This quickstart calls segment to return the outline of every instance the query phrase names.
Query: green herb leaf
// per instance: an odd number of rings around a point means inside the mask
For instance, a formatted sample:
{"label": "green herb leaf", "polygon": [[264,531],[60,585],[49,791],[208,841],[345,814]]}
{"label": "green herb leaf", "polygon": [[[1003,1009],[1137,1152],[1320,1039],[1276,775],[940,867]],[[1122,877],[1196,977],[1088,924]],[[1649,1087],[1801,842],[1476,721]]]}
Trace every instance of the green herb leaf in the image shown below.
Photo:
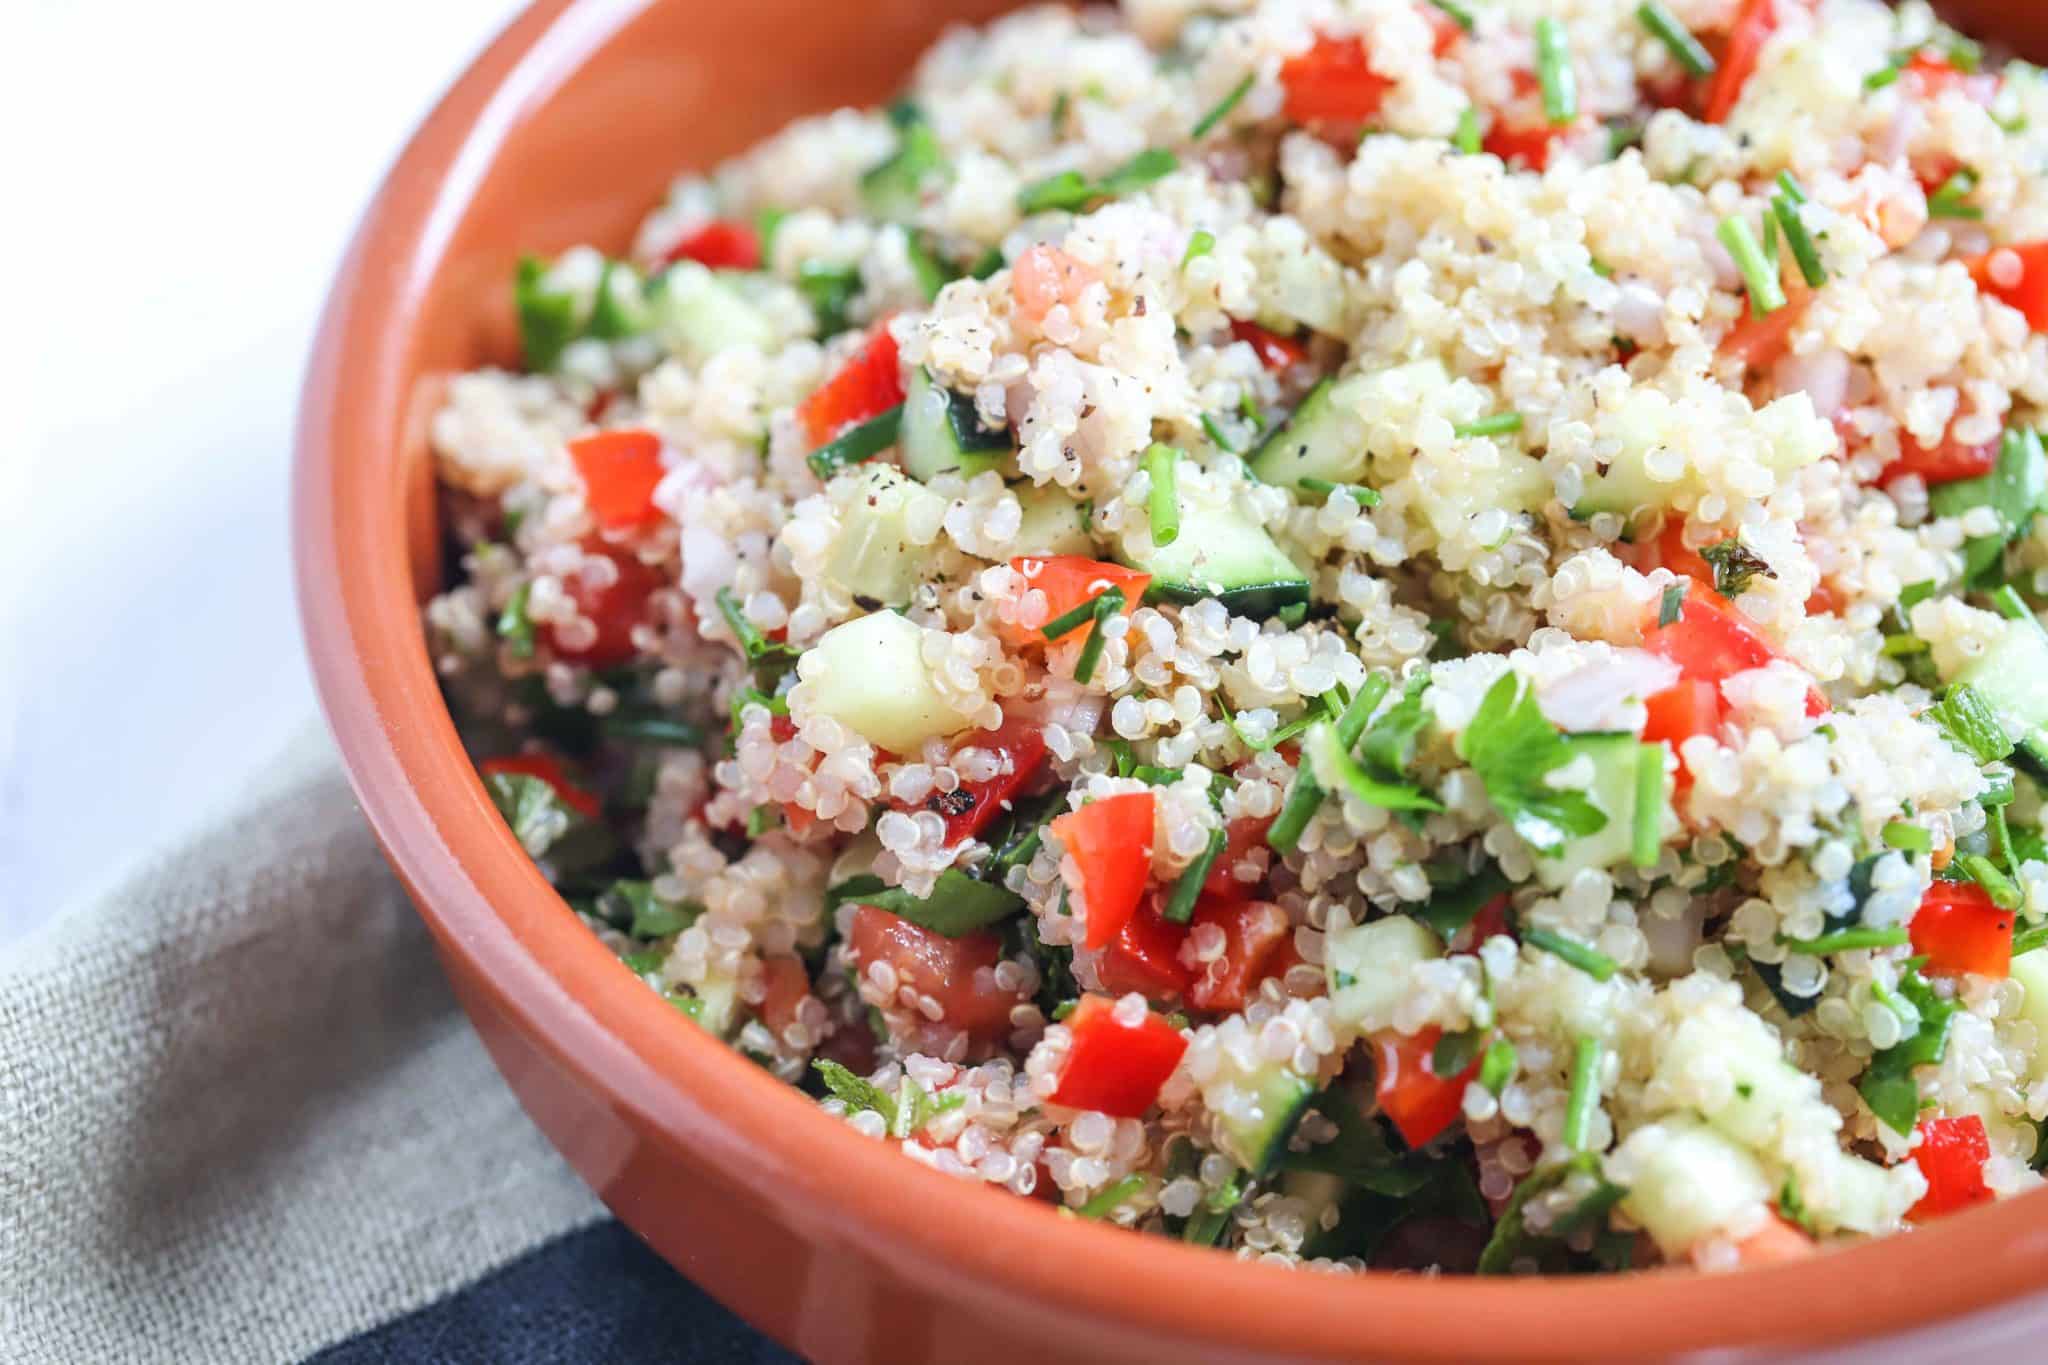
{"label": "green herb leaf", "polygon": [[1953,745],[1981,765],[2002,760],[2013,752],[2014,743],[2006,734],[1996,714],[1974,686],[1958,682],[1948,688],[1942,700],[1928,707],[1922,715],[1940,729]]}
{"label": "green herb leaf", "polygon": [[1546,775],[1574,758],[1570,747],[1541,712],[1532,690],[1510,669],[1491,687],[1459,742],[1460,753],[1475,770],[1494,805],[1526,842],[1545,856],[1556,856],[1570,839],[1594,833],[1606,826],[1607,817],[1580,791],[1554,789],[1545,783]]}
{"label": "green herb leaf", "polygon": [[1490,1044],[1483,1059],[1477,1082],[1490,1093],[1498,1096],[1515,1074],[1519,1064],[1518,1054],[1511,1041],[1504,1037],[1498,1037]]}
{"label": "green herb leaf", "polygon": [[847,315],[849,306],[862,287],[862,278],[858,265],[805,261],[798,266],[796,286],[810,304],[817,321],[818,335],[823,340],[845,331],[849,325]]}
{"label": "green herb leaf", "polygon": [[694,902],[669,902],[656,896],[649,880],[619,879],[597,896],[596,904],[599,915],[639,939],[648,940],[668,937],[690,927],[704,911],[704,907]]}
{"label": "green herb leaf", "polygon": [[1681,578],[1665,587],[1662,596],[1658,620],[1659,627],[1671,625],[1680,618],[1685,598],[1691,579]]}
{"label": "green herb leaf", "polygon": [[1453,939],[1471,923],[1485,906],[1509,890],[1511,885],[1497,866],[1489,862],[1477,873],[1451,886],[1435,890],[1428,901],[1412,912],[1445,941]]}
{"label": "green herb leaf", "polygon": [[1206,230],[1196,229],[1190,236],[1181,263],[1183,269],[1192,261],[1213,251],[1216,240],[1213,234]]}
{"label": "green herb leaf", "polygon": [[840,1063],[827,1059],[815,1059],[812,1064],[833,1097],[843,1101],[849,1113],[871,1111],[881,1114],[892,1129],[898,1115],[895,1099],[868,1080],[857,1075]]}
{"label": "green herb leaf", "polygon": [[580,302],[568,291],[551,290],[546,287],[547,263],[534,256],[523,256],[518,263],[515,279],[515,305],[526,369],[536,373],[550,372],[557,366],[564,351],[580,335],[582,322]]}
{"label": "green herb leaf", "polygon": [[603,863],[616,852],[616,841],[605,825],[587,818],[566,803],[552,784],[541,778],[523,773],[488,773],[482,780],[493,802],[527,853],[537,860],[545,859],[549,870],[557,876]]}
{"label": "green herb leaf", "polygon": [[1918,1017],[1918,1027],[1898,1044],[1875,1054],[1858,1087],[1873,1114],[1899,1135],[1910,1134],[1918,1118],[1919,1094],[1913,1068],[1938,1063],[1945,1053],[1949,1024],[1959,1005],[1936,994],[1916,967],[1901,978],[1897,993]]}
{"label": "green herb leaf", "polygon": [[1725,598],[1734,599],[1747,590],[1752,580],[1759,575],[1775,580],[1777,575],[1766,561],[1743,545],[1739,537],[1729,537],[1700,548],[1699,553],[1714,569],[1716,592]]}
{"label": "green herb leaf", "polygon": [[1992,507],[2002,527],[1999,533],[1973,537],[1965,545],[1965,583],[1980,587],[1998,567],[2004,547],[2027,532],[2037,514],[2048,505],[2048,454],[2035,430],[2008,428],[2002,436],[1997,460],[1990,474],[1940,485],[1930,492],[1930,508],[1938,517],[1958,516],[1979,507]]}
{"label": "green herb leaf", "polygon": [[[1508,1274],[1518,1260],[1537,1251],[1545,1242],[1564,1240],[1580,1228],[1604,1219],[1626,1195],[1628,1190],[1604,1179],[1597,1157],[1590,1153],[1581,1153],[1565,1161],[1533,1171],[1516,1188],[1501,1215],[1475,1269],[1482,1275]],[[1533,1233],[1524,1222],[1523,1212],[1530,1200],[1559,1188],[1575,1175],[1593,1178],[1593,1189],[1578,1206],[1551,1223],[1544,1234]]]}
{"label": "green herb leaf", "polygon": [[948,868],[940,873],[931,896],[919,898],[897,887],[842,897],[881,909],[946,937],[958,937],[989,926],[1014,914],[1023,907],[1023,900],[1005,887],[978,880],[958,868]]}
{"label": "green herb leaf", "polygon": [[530,659],[535,652],[536,634],[535,626],[528,613],[528,603],[531,585],[530,580],[518,586],[497,619],[495,630],[498,637],[506,641],[513,656],[520,659]]}

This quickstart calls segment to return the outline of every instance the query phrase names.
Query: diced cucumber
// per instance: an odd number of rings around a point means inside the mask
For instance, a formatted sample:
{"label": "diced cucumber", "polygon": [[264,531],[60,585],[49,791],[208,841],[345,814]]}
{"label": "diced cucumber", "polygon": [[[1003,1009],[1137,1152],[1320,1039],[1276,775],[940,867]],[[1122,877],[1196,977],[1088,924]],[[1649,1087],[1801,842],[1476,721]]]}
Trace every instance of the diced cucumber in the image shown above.
{"label": "diced cucumber", "polygon": [[737,1023],[740,1005],[737,979],[717,972],[693,990],[699,1004],[694,1016],[700,1027],[720,1038],[729,1038]]}
{"label": "diced cucumber", "polygon": [[1797,1172],[1800,1195],[1815,1226],[1823,1232],[1848,1231],[1869,1235],[1894,1230],[1925,1188],[1918,1167],[1909,1161],[1888,1168],[1836,1148],[1821,1149],[1817,1162],[1800,1165]]}
{"label": "diced cucumber", "polygon": [[2038,768],[2048,768],[2048,634],[2033,620],[2008,621],[2000,638],[1951,680],[1971,685],[1993,709],[2007,735],[2019,745],[2022,758]]}
{"label": "diced cucumber", "polygon": [[764,352],[773,348],[777,333],[765,315],[725,281],[697,262],[681,261],[667,269],[656,281],[651,294],[656,333],[666,348],[692,363],[698,363],[721,350],[749,345]]}
{"label": "diced cucumber", "polygon": [[912,544],[906,528],[914,504],[937,497],[890,466],[873,464],[861,468],[859,483],[846,509],[825,573],[868,609],[906,604],[923,578],[923,566],[931,557],[931,547]]}
{"label": "diced cucumber", "polygon": [[1368,464],[1365,430],[1350,402],[1359,384],[1356,376],[1341,380],[1326,379],[1316,384],[1287,421],[1266,438],[1250,460],[1250,469],[1262,481],[1291,489],[1306,477],[1338,483],[1355,483],[1363,480]]}
{"label": "diced cucumber", "polygon": [[1702,1107],[1702,1116],[1722,1133],[1755,1150],[1768,1150],[1782,1131],[1796,1131],[1800,1109],[1824,1105],[1818,1080],[1789,1064],[1767,1026],[1749,1011],[1731,1008],[1690,1015],[1680,1022],[1659,1051],[1658,1074],[1672,1076],[1676,1084],[1690,1089],[1692,1078],[1724,1073],[1731,1083],[1724,1098],[1711,1108]]}
{"label": "diced cucumber", "polygon": [[1026,483],[1010,490],[1020,503],[1022,516],[1014,544],[1020,554],[1038,556],[1074,554],[1092,556],[1094,549],[1088,506],[1076,501],[1057,484],[1033,485]]}
{"label": "diced cucumber", "polygon": [[1596,774],[1585,795],[1608,821],[1600,830],[1571,840],[1557,858],[1537,857],[1536,873],[1543,885],[1555,889],[1565,886],[1581,869],[1618,866],[1630,861],[1634,838],[1638,756],[1642,745],[1633,732],[1587,732],[1564,737],[1575,758],[1581,755],[1591,758]]}
{"label": "diced cucumber", "polygon": [[[1206,499],[1183,483],[1177,538],[1165,548],[1153,545],[1139,554],[1128,536],[1124,546],[1124,561],[1154,576],[1147,596],[1183,604],[1216,597],[1232,614],[1262,618],[1309,600],[1308,577],[1282,552],[1265,530],[1229,505]],[[1137,543],[1149,545],[1149,537]]]}
{"label": "diced cucumber", "polygon": [[1012,448],[1008,431],[982,426],[972,397],[938,386],[925,369],[919,368],[907,387],[899,440],[904,467],[913,477],[926,482],[940,473],[954,472],[969,478],[985,470],[1000,468],[1009,458]]}
{"label": "diced cucumber", "polygon": [[1308,1234],[1311,1239],[1322,1229],[1326,1209],[1340,1209],[1351,1192],[1351,1184],[1342,1176],[1331,1172],[1289,1169],[1280,1176],[1281,1193],[1305,1203]]}
{"label": "diced cucumber", "polygon": [[1406,915],[1394,915],[1361,925],[1351,925],[1339,915],[1332,919],[1325,937],[1324,954],[1332,1014],[1335,1021],[1360,1033],[1389,1027],[1396,1004],[1408,994],[1408,976],[1415,965],[1442,956],[1442,943],[1428,927]]}
{"label": "diced cucumber", "polygon": [[1288,1139],[1316,1093],[1313,1083],[1283,1064],[1270,1063],[1240,1081],[1239,1089],[1253,1096],[1256,1104],[1244,1113],[1222,1116],[1219,1120],[1220,1135],[1228,1152],[1255,1178],[1266,1173],[1285,1151]]}
{"label": "diced cucumber", "polygon": [[[1671,481],[1652,478],[1645,463],[1650,453],[1664,446],[1690,446],[1697,439],[1686,428],[1687,417],[1667,395],[1655,389],[1637,387],[1617,407],[1596,418],[1596,434],[1620,447],[1602,471],[1587,480],[1585,493],[1572,510],[1580,518],[1604,511],[1628,516],[1647,508],[1665,508],[1680,491],[1704,491],[1700,472],[1689,464]],[[1754,429],[1759,439],[1758,460],[1781,479],[1833,452],[1837,439],[1830,425],[1818,418],[1804,392],[1783,397],[1754,412]]]}
{"label": "diced cucumber", "polygon": [[1704,1237],[1753,1222],[1756,1209],[1774,1195],[1771,1184],[1753,1154],[1692,1116],[1675,1116],[1647,1124],[1633,1132],[1615,1151],[1606,1166],[1608,1177],[1628,1190],[1620,1206],[1649,1232],[1667,1258],[1677,1259]]}
{"label": "diced cucumber", "polygon": [[833,627],[799,658],[797,670],[814,710],[837,719],[872,744],[900,755],[918,754],[925,740],[964,729],[967,719],[951,708],[937,690],[923,656],[925,629],[891,611],[878,611]]}
{"label": "diced cucumber", "polygon": [[[1415,481],[1416,502],[1433,531],[1441,540],[1450,541],[1470,535],[1469,526],[1478,515],[1497,510],[1514,514],[1535,512],[1552,496],[1553,485],[1535,458],[1519,450],[1503,449],[1497,453],[1498,464],[1484,471],[1459,467],[1459,477]],[[1510,520],[1489,549],[1496,549],[1520,524]]]}
{"label": "diced cucumber", "polygon": [[1261,320],[1270,324],[1301,323],[1314,330],[1337,336],[1348,336],[1351,330],[1345,302],[1350,298],[1341,264],[1325,250],[1305,238],[1299,241],[1263,239],[1252,249],[1261,296],[1259,309]]}
{"label": "diced cucumber", "polygon": [[2034,1025],[2037,1039],[2030,1066],[2030,1079],[2036,1086],[2048,1082],[2048,947],[2019,954],[2011,959],[2010,977],[2021,986],[2024,992],[2020,1006],[2020,1017]]}

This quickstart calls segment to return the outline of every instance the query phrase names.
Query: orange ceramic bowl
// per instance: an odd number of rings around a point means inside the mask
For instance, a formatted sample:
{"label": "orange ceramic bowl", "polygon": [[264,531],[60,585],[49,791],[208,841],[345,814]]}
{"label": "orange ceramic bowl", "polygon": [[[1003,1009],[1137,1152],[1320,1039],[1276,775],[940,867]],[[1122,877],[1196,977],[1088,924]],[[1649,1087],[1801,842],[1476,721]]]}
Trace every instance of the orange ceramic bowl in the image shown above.
{"label": "orange ceramic bowl", "polygon": [[321,697],[363,809],[430,928],[457,994],[531,1116],[616,1213],[684,1273],[780,1341],[822,1361],[1529,1360],[1603,1356],[1636,1360],[1713,1349],[1779,1353],[1888,1338],[1914,1360],[2004,1349],[2031,1359],[2025,1333],[2048,1329],[2048,1192],[1982,1208],[1912,1233],[1781,1267],[1708,1277],[1676,1272],[1552,1282],[1301,1274],[1113,1230],[931,1171],[861,1136],[679,1016],[614,960],[547,885],[495,812],[458,741],[424,648],[416,605],[439,583],[426,420],[448,375],[512,353],[508,282],[516,255],[586,240],[621,244],[679,166],[712,164],[801,113],[883,98],[942,24],[1003,9],[1002,0],[764,0],[726,6],[620,0],[546,0],[523,15],[460,80],[404,152],[365,218],[333,289],[303,395],[295,489],[298,590]]}

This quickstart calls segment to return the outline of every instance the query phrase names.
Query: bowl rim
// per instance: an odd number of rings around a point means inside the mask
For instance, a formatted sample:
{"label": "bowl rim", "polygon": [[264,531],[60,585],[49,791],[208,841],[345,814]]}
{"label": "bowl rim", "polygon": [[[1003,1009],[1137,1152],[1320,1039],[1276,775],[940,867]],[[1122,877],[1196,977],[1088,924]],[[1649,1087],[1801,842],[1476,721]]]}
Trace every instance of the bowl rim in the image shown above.
{"label": "bowl rim", "polygon": [[425,287],[504,140],[589,56],[656,0],[540,0],[525,10],[472,62],[414,133],[364,214],[331,287],[301,393],[292,488],[296,592],[319,697],[362,810],[445,952],[459,956],[523,1033],[620,1110],[754,1190],[782,1181],[773,1199],[787,1221],[819,1240],[857,1248],[931,1294],[1014,1310],[1024,1305],[1198,1349],[1335,1359],[1372,1353],[1418,1359],[1681,1353],[1702,1348],[1820,1346],[1874,1337],[2016,1302],[2041,1285],[2048,1252],[2048,1190],[1794,1264],[1713,1276],[1673,1270],[1607,1277],[1496,1280],[1385,1274],[1329,1276],[1258,1264],[1060,1216],[1045,1205],[946,1176],[857,1133],[708,1034],[688,1027],[651,991],[624,989],[624,970],[568,910],[499,819],[457,738],[428,656],[409,580],[397,461],[413,395],[407,382]]}

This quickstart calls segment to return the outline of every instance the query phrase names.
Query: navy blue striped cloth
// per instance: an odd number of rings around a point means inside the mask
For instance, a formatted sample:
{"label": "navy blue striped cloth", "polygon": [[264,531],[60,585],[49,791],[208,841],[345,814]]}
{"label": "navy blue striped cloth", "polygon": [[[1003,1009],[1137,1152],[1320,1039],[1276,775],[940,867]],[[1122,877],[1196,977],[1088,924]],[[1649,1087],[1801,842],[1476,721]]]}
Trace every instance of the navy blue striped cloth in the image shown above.
{"label": "navy blue striped cloth", "polygon": [[559,1237],[434,1304],[316,1354],[311,1365],[440,1365],[639,1365],[642,1361],[678,1365],[795,1365],[798,1358],[766,1339],[673,1270],[618,1221],[607,1219]]}

